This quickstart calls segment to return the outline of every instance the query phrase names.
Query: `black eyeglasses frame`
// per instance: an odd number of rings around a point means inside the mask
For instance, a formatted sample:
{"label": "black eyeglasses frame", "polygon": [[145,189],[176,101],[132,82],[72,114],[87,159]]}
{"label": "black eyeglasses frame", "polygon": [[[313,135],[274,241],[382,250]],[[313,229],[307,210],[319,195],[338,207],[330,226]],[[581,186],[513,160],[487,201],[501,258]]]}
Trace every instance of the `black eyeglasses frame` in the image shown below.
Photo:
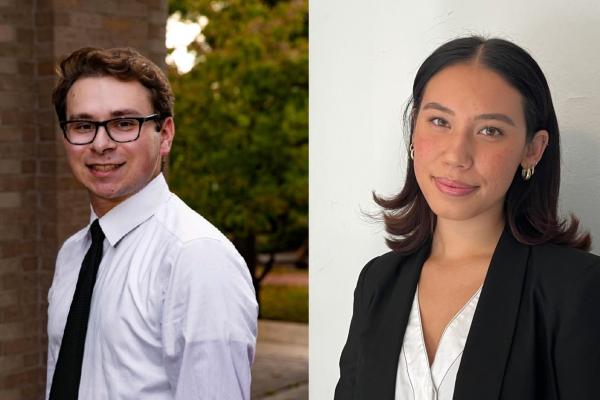
{"label": "black eyeglasses frame", "polygon": [[[160,121],[162,118],[161,114],[156,113],[143,117],[118,117],[102,121],[84,120],[84,119],[61,121],[59,123],[65,138],[71,145],[85,145],[93,143],[97,135],[99,127],[104,127],[105,130],[110,139],[116,143],[129,143],[138,140],[140,136],[142,127],[145,122],[152,120],[157,121],[157,128],[160,128]],[[109,123],[120,120],[126,120],[131,119],[138,121],[139,124],[138,129],[138,133],[134,139],[123,141],[117,140],[112,136],[108,127]],[[77,122],[87,122],[95,125],[95,132],[90,141],[82,143],[75,143],[70,140],[67,133],[66,126],[67,124]],[[157,129],[158,132],[161,129]]]}

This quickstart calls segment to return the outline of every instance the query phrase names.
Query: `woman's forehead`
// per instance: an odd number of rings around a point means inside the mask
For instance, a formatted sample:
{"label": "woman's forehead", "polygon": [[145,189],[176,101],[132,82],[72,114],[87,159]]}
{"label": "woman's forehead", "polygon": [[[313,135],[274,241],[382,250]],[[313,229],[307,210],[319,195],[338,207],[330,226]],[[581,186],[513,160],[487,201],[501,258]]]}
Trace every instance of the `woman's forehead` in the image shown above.
{"label": "woman's forehead", "polygon": [[498,113],[510,115],[514,119],[524,123],[523,103],[521,94],[512,86],[497,72],[480,64],[469,63],[449,66],[436,73],[426,84],[419,107],[421,111],[432,104],[439,105],[438,112],[442,107],[450,114],[470,114],[475,113],[494,114]]}

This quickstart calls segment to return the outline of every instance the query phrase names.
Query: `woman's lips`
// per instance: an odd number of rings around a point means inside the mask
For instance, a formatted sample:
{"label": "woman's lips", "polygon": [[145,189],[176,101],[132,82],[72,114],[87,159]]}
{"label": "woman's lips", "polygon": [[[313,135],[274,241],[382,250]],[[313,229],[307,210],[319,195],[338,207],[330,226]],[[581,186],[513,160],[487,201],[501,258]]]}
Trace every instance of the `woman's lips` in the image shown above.
{"label": "woman's lips", "polygon": [[443,193],[452,196],[465,196],[470,194],[476,191],[480,187],[467,184],[462,182],[440,177],[432,177],[438,189]]}

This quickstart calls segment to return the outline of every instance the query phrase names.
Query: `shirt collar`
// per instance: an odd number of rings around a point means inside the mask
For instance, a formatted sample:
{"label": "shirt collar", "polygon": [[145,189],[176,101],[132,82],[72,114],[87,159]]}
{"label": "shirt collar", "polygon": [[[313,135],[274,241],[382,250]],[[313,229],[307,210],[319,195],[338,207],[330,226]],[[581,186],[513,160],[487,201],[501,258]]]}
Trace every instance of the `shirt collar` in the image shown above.
{"label": "shirt collar", "polygon": [[[139,225],[154,215],[159,206],[168,200],[170,196],[170,192],[168,186],[164,177],[161,173],[151,181],[142,189],[113,208],[99,220],[100,225],[108,241],[113,247],[127,234]],[[97,217],[92,208],[90,218],[90,223]]]}

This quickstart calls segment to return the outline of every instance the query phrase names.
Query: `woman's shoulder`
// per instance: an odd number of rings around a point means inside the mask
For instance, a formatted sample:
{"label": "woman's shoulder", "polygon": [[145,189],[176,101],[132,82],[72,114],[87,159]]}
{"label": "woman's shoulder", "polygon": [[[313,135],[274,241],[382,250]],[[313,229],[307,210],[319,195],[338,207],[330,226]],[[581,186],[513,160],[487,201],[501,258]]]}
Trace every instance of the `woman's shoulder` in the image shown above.
{"label": "woman's shoulder", "polygon": [[531,255],[533,265],[543,268],[551,267],[557,269],[568,271],[575,269],[596,268],[600,268],[600,257],[589,252],[567,246],[549,243],[532,246],[532,251]]}
{"label": "woman's shoulder", "polygon": [[359,277],[359,285],[370,287],[375,287],[386,286],[395,282],[399,279],[410,279],[414,273],[418,273],[419,267],[424,262],[424,258],[428,250],[426,248],[422,248],[411,254],[405,254],[394,251],[390,251],[372,259],[363,267]]}
{"label": "woman's shoulder", "polygon": [[577,337],[580,343],[592,344],[591,339],[596,340],[600,331],[600,314],[597,309],[600,302],[600,257],[591,253],[564,246],[552,244],[532,246],[528,272],[527,297],[534,300],[538,305],[537,309],[543,313],[546,325],[563,331],[562,338]]}
{"label": "woman's shoulder", "polygon": [[567,246],[548,243],[544,244],[531,246],[530,263],[530,270],[534,277],[545,282],[554,283],[561,286],[578,282],[585,284],[586,281],[600,283],[600,257],[594,254]]}
{"label": "woman's shoulder", "polygon": [[399,253],[395,251],[389,251],[389,252],[382,254],[371,259],[363,268],[361,272],[361,276],[368,276],[371,278],[384,277],[394,272],[403,262],[408,256]]}

